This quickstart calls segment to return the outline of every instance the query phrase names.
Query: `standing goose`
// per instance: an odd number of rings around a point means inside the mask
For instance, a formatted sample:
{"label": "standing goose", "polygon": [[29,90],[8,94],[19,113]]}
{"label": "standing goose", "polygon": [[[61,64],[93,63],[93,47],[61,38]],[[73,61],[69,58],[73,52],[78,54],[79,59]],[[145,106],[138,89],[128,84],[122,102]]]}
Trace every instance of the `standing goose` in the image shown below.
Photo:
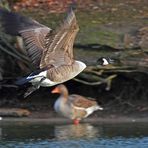
{"label": "standing goose", "polygon": [[75,94],[69,95],[68,92],[67,88],[62,84],[61,84],[56,87],[56,88],[52,90],[52,93],[57,93],[61,94],[59,98],[57,100],[54,105],[54,110],[55,108],[56,112],[70,119],[74,120],[74,124],[78,124],[81,119],[84,118],[85,118],[94,112],[94,111],[99,110],[103,110],[103,108],[98,105],[96,101],[92,100],[90,100],[82,96]]}
{"label": "standing goose", "polygon": [[2,21],[2,25],[6,33],[13,35],[20,35],[23,39],[27,52],[34,66],[37,70],[32,73],[27,77],[21,79],[17,81],[17,84],[21,85],[28,82],[31,82],[33,86],[25,95],[26,97],[41,86],[46,87],[52,86],[69,80],[76,76],[86,68],[86,66],[83,62],[74,60],[73,53],[73,44],[77,33],[79,29],[76,19],[75,15],[72,9],[70,9],[63,23],[58,27],[54,30],[48,27],[41,24],[36,21],[16,13],[10,12],[1,8],[0,9],[0,17]]}

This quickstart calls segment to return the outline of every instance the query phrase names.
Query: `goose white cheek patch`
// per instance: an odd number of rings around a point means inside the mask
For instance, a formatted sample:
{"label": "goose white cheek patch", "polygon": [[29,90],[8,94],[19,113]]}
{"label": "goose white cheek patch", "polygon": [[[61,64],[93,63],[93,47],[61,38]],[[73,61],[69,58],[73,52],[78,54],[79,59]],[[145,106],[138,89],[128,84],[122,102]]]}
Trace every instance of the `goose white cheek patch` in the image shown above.
{"label": "goose white cheek patch", "polygon": [[105,58],[101,59],[103,60],[103,65],[108,65],[109,63]]}

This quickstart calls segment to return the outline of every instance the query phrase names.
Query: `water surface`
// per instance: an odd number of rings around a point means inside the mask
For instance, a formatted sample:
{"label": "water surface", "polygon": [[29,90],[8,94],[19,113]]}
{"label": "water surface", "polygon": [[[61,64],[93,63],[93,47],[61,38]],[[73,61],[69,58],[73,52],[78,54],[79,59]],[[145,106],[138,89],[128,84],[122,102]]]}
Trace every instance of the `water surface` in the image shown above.
{"label": "water surface", "polygon": [[63,125],[58,124],[56,125],[46,124],[30,123],[26,123],[20,122],[20,123],[13,124],[15,123],[9,124],[1,124],[0,127],[0,147],[5,148],[35,148],[54,148],[99,148],[97,147],[104,148],[123,148],[121,147],[128,148],[147,148],[148,146],[148,125],[145,123],[139,123],[109,124],[91,124],[85,123],[78,125],[71,125],[73,124]]}

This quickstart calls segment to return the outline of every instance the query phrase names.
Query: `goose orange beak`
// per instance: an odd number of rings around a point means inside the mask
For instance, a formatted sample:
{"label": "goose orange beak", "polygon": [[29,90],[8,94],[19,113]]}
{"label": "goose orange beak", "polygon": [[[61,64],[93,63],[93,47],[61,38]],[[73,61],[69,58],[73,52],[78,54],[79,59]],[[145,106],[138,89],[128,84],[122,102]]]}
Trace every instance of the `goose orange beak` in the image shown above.
{"label": "goose orange beak", "polygon": [[60,93],[60,91],[57,87],[55,88],[50,92],[53,93]]}

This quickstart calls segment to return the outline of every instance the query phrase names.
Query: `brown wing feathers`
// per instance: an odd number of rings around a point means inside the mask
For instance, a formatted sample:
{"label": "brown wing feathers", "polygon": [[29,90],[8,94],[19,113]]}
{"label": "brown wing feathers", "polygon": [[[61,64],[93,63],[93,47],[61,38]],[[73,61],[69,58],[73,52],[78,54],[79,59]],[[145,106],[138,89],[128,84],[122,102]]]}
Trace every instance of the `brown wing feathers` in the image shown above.
{"label": "brown wing feathers", "polygon": [[[47,50],[44,53],[41,62],[40,66],[43,67],[46,65],[50,64],[50,60],[52,64],[56,66],[59,66],[60,63],[64,65],[71,65],[73,61],[73,43],[76,35],[79,29],[77,24],[74,12],[71,9],[70,11],[68,14],[68,15],[62,24],[57,29],[53,31],[48,34],[47,33],[46,40],[46,46]],[[47,40],[48,38],[48,42]]]}
{"label": "brown wing feathers", "polygon": [[31,59],[33,64],[37,67],[43,68],[47,66],[54,65],[52,66],[67,65],[71,65],[73,61],[73,43],[76,35],[79,29],[76,20],[75,15],[71,8],[68,14],[68,15],[62,24],[55,31],[51,31],[51,29],[31,19],[13,12],[9,12],[1,8],[0,9],[0,16],[2,20],[4,29],[6,33],[8,33],[12,35],[20,35],[23,37],[28,54]]}
{"label": "brown wing feathers", "polygon": [[66,18],[63,23],[62,22],[60,26],[56,28],[57,29],[53,31],[47,35],[47,39],[49,39],[47,45],[46,43],[49,52],[50,52],[56,49],[56,45],[60,45],[57,43],[60,43],[61,40],[64,40],[66,35],[72,30],[71,26],[74,24],[72,24],[74,20],[75,22],[76,20],[75,16],[72,10],[69,12],[68,13],[68,14]]}
{"label": "brown wing feathers", "polygon": [[79,95],[71,95],[68,97],[72,98],[74,106],[83,108],[87,108],[93,106],[93,105],[97,105],[97,102],[95,101],[90,100],[86,99],[83,97]]}
{"label": "brown wing feathers", "polygon": [[25,46],[26,46],[27,52],[34,66],[38,68],[40,63],[42,54],[44,49],[44,39],[47,34],[51,29],[43,25],[32,19],[18,14],[19,13],[10,12],[4,9],[0,8],[0,17],[2,21],[2,25],[6,33],[13,35],[21,35],[23,38]]}
{"label": "brown wing feathers", "polygon": [[41,57],[44,51],[44,46],[45,38],[46,34],[50,31],[50,29],[46,27],[44,27],[40,28],[33,29],[22,31],[20,32],[24,40],[25,45],[29,56],[31,59],[33,64],[37,67],[39,67],[40,61],[41,61]]}

